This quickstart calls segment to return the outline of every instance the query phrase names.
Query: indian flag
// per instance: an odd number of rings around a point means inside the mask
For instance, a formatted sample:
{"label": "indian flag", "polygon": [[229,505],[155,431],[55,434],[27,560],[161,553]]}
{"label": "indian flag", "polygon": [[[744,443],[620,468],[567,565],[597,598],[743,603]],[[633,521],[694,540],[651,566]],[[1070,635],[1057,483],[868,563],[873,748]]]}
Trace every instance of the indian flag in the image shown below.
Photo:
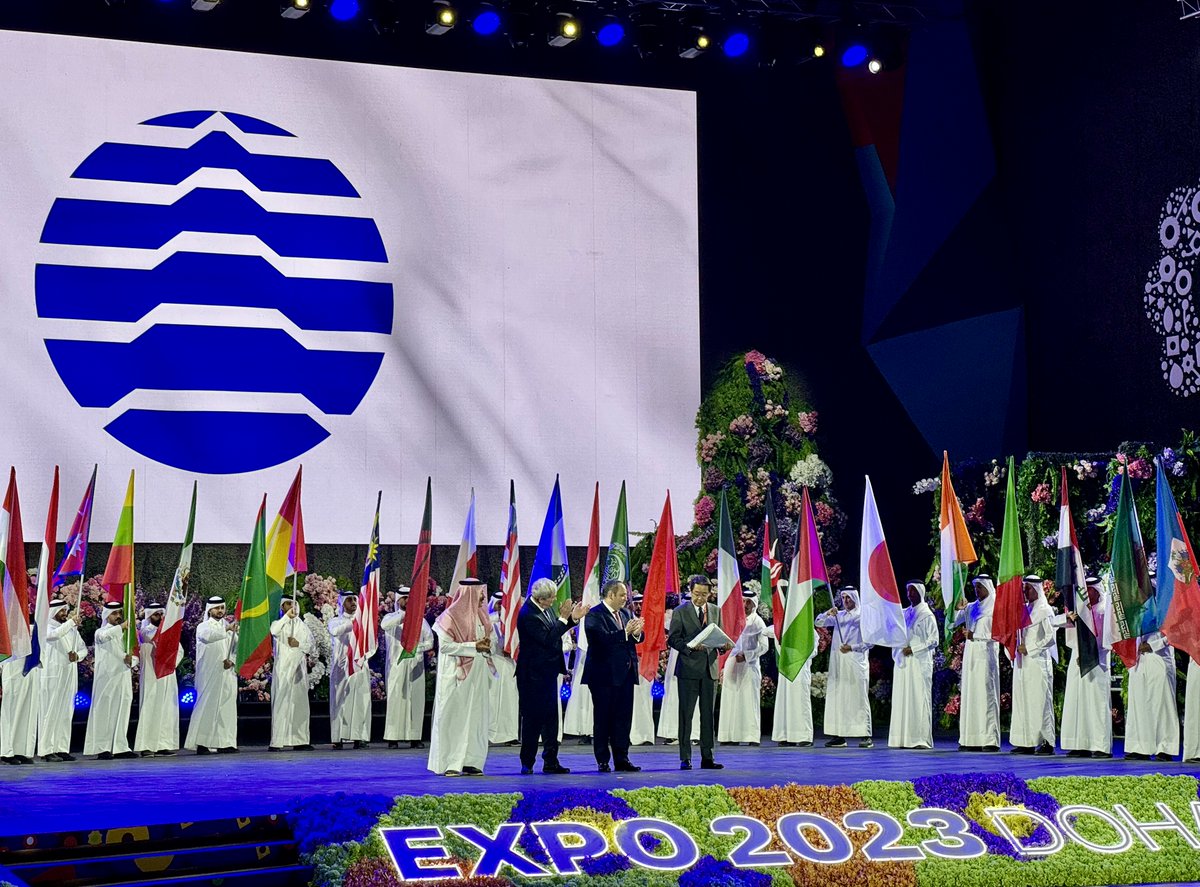
{"label": "indian flag", "polygon": [[959,501],[953,488],[948,459],[948,453],[944,450],[940,494],[940,579],[944,608],[945,629],[944,636],[946,644],[950,640],[958,606],[964,598],[969,564],[976,562],[978,558],[969,535]]}
{"label": "indian flag", "polygon": [[[187,587],[190,578],[198,482],[194,482],[189,517],[180,557],[166,603],[163,621],[156,638],[154,667],[157,677],[164,678],[174,672],[181,634],[186,603]],[[147,663],[142,663],[143,668],[149,667]]]}
{"label": "indian flag", "polygon": [[238,598],[238,643],[236,663],[239,674],[249,679],[263,666],[272,653],[270,626],[279,604],[272,610],[266,564],[266,537],[265,518],[266,496],[264,495],[255,523],[251,545]]}
{"label": "indian flag", "polygon": [[272,618],[279,612],[286,579],[292,577],[295,592],[296,574],[307,572],[306,552],[301,503],[302,466],[300,466],[266,538],[266,571],[270,603],[269,614]]}
{"label": "indian flag", "polygon": [[24,539],[15,472],[11,467],[9,484],[3,501],[3,510],[0,520],[0,578],[2,585],[0,600],[0,658],[27,656],[31,651],[32,643],[28,615],[28,580],[26,569]]}
{"label": "indian flag", "polygon": [[819,589],[830,593],[827,571],[813,514],[808,489],[802,491],[803,519],[797,526],[795,543],[789,578],[783,591],[783,629],[779,647],[779,672],[793,682],[815,651],[814,598]]}
{"label": "indian flag", "polygon": [[123,603],[124,637],[124,651],[128,654],[136,653],[138,649],[135,603],[134,570],[134,536],[133,521],[134,473],[131,469],[127,491],[118,522],[116,533],[102,581],[108,603]]}

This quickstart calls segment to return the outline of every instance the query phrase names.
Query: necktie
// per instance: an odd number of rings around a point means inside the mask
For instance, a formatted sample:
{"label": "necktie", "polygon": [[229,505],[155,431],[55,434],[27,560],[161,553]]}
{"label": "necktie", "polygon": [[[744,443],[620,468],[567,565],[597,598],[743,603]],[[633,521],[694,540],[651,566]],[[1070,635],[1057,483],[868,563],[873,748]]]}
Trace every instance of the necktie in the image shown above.
{"label": "necktie", "polygon": [[706,626],[707,622],[707,607],[705,606],[699,608],[699,613],[700,623],[702,627]]}

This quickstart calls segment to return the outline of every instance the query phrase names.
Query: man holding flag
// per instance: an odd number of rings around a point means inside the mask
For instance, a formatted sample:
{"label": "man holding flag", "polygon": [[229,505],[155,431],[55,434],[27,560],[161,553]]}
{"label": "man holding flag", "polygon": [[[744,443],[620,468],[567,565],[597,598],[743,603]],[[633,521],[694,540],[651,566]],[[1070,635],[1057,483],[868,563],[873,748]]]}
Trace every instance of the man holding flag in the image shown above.
{"label": "man holding flag", "polygon": [[1062,715],[1061,732],[1061,746],[1072,757],[1111,757],[1112,736],[1111,687],[1110,663],[1112,635],[1110,613],[1100,580],[1094,576],[1085,579],[1085,589],[1074,593],[1075,606],[1065,614],[1068,621],[1064,634],[1066,645],[1071,651]]}
{"label": "man holding flag", "polygon": [[412,748],[424,748],[423,737],[426,693],[426,654],[432,651],[434,643],[433,632],[426,621],[422,620],[420,639],[412,657],[403,658],[404,647],[400,636],[410,599],[410,588],[401,585],[393,595],[396,609],[382,618],[381,625],[385,641],[385,677],[387,696],[384,738],[389,748],[396,749],[403,740]]}
{"label": "man holding flag", "polygon": [[196,628],[196,666],[195,679],[196,703],[192,713],[184,747],[201,755],[237,752],[237,674],[234,669],[238,638],[236,622],[226,620],[226,605],[223,598],[213,595],[206,600],[206,619]]}
{"label": "man holding flag", "polygon": [[95,632],[95,669],[83,751],[83,755],[96,755],[98,760],[137,757],[128,744],[128,730],[133,693],[130,671],[138,665],[138,658],[125,650],[126,627],[124,623],[124,605],[118,601],[104,604],[102,626]]}
{"label": "man holding flag", "polygon": [[997,591],[990,575],[980,574],[972,582],[974,599],[969,605],[965,599],[959,601],[955,626],[962,623],[965,628],[965,642],[963,652],[960,691],[959,748],[963,751],[999,751],[1001,739],[1000,722],[1000,703],[999,643],[992,638],[992,623]]}
{"label": "man holding flag", "polygon": [[1027,575],[1024,580],[1024,596],[1027,603],[1026,626],[1018,631],[1016,655],[1013,659],[1013,694],[1010,742],[1013,746],[1013,753],[1026,754],[1053,755],[1056,741],[1053,702],[1053,663],[1057,648],[1057,619],[1045,597],[1044,582],[1038,575]]}
{"label": "man holding flag", "polygon": [[[1143,625],[1143,632],[1137,637],[1137,660],[1129,672],[1128,708],[1125,738],[1125,757],[1132,759],[1170,760],[1179,753],[1180,727],[1176,699],[1176,668],[1174,652],[1163,633],[1151,623]],[[1156,582],[1155,572],[1149,572],[1148,577],[1152,585]]]}
{"label": "man holding flag", "polygon": [[0,685],[3,689],[4,704],[0,708],[0,760],[12,764],[31,764],[34,752],[37,703],[37,678],[27,676],[26,664],[35,649],[29,621],[29,579],[26,572],[24,544],[15,472],[12,468],[0,526],[0,581],[3,589],[0,598],[0,656],[8,656],[0,665]]}

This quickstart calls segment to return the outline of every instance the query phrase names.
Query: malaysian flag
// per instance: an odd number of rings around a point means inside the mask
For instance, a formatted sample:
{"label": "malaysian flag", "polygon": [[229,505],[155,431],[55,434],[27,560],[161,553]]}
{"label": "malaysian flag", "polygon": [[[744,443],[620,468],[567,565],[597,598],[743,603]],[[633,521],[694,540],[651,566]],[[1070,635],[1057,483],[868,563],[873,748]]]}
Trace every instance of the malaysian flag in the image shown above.
{"label": "malaysian flag", "polygon": [[380,543],[379,526],[379,513],[382,495],[379,491],[371,538],[365,563],[362,584],[358,599],[358,606],[352,620],[353,632],[348,668],[350,674],[354,673],[356,659],[366,660],[375,654],[378,644],[379,614],[379,583],[380,575],[379,552]]}
{"label": "malaysian flag", "polygon": [[507,535],[501,569],[501,590],[503,594],[500,607],[501,627],[504,639],[504,651],[514,659],[518,658],[519,638],[517,634],[517,617],[523,601],[521,591],[522,586],[519,553],[515,496],[515,482],[510,479],[510,506]]}

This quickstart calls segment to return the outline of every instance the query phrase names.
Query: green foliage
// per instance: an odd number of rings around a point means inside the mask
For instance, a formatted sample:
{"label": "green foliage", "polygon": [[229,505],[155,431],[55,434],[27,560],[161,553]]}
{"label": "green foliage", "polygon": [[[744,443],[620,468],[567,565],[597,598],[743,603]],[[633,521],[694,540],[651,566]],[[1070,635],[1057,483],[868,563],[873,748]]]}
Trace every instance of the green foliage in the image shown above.
{"label": "green foliage", "polygon": [[614,790],[612,794],[625,799],[641,816],[661,818],[672,822],[684,829],[696,840],[701,855],[711,855],[718,859],[724,859],[737,841],[733,838],[711,834],[708,823],[722,815],[740,813],[740,809],[726,790],[719,786],[680,786],[676,787],[650,787],[631,790]]}
{"label": "green foliage", "polygon": [[341,887],[346,871],[358,846],[355,842],[346,842],[325,845],[318,848],[303,860],[313,867],[312,887]]}
{"label": "green foliage", "polygon": [[[500,825],[508,821],[513,807],[522,798],[520,793],[498,794],[482,794],[455,793],[443,795],[399,796],[390,811],[382,816],[363,845],[363,855],[386,857],[387,853],[379,833],[379,828],[414,825],[447,825],[468,823],[493,832]],[[479,851],[472,844],[448,833],[444,843],[452,857],[473,860],[478,859]]]}

